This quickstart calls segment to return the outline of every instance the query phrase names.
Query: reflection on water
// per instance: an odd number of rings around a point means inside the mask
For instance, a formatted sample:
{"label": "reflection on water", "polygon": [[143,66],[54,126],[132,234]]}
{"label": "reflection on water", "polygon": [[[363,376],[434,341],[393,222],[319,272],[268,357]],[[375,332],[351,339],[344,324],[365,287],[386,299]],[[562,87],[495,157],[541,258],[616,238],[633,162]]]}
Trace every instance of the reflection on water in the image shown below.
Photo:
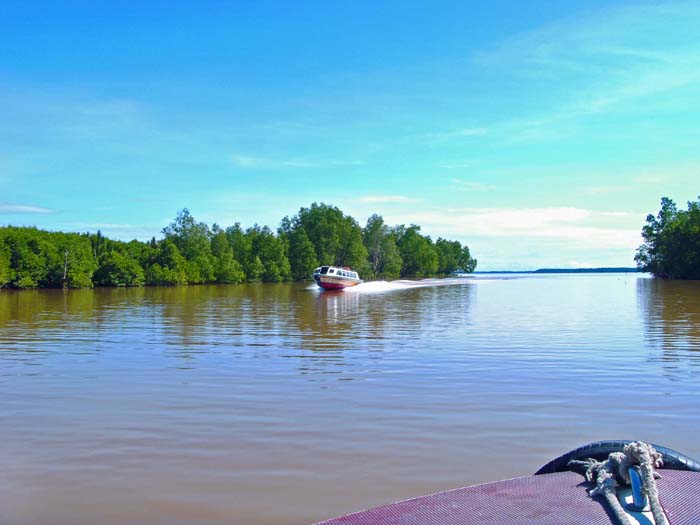
{"label": "reflection on water", "polygon": [[697,283],[660,282],[631,275],[530,275],[365,284],[349,292],[323,293],[305,284],[218,286],[60,291],[0,292],[0,524],[299,524],[382,503],[472,483],[528,474],[552,457],[582,443],[603,438],[639,438],[661,443],[697,456],[698,365],[700,358],[700,290]]}
{"label": "reflection on water", "polygon": [[637,283],[638,300],[645,323],[648,344],[660,351],[659,356],[668,372],[675,374],[696,374],[700,372],[700,282],[665,281],[650,279],[640,279]]}

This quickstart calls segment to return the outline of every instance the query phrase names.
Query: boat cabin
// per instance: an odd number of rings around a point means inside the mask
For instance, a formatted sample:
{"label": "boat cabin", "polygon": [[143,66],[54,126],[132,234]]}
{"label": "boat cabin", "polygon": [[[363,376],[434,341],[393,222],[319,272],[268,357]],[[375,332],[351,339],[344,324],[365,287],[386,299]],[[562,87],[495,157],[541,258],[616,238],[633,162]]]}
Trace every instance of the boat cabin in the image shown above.
{"label": "boat cabin", "polygon": [[346,267],[322,266],[314,270],[314,275],[326,275],[338,277],[344,277],[354,279],[359,279],[359,276],[357,272],[353,271]]}

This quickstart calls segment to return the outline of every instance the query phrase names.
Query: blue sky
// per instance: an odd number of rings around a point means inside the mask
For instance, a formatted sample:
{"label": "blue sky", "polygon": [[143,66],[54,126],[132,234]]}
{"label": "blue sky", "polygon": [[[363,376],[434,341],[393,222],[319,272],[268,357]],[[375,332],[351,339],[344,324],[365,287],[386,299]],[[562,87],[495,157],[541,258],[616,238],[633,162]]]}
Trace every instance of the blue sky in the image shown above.
{"label": "blue sky", "polygon": [[317,200],[336,205],[363,223],[371,213],[381,213],[389,224],[419,223],[428,234],[467,242],[483,270],[612,265],[630,266],[646,214],[658,210],[661,195],[684,203],[700,194],[700,3],[696,2],[349,2],[161,2],[114,4],[107,2],[2,2],[0,6],[0,224],[33,225],[49,229],[96,231],[121,239],[156,237],[181,207],[188,207],[196,218],[207,222],[278,225],[280,219]]}

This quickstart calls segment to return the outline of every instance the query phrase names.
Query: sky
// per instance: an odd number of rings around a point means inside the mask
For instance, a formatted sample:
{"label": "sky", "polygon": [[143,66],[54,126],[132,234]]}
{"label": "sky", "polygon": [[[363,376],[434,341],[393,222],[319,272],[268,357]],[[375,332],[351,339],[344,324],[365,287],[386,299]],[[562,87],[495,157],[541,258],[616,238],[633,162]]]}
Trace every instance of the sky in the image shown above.
{"label": "sky", "polygon": [[556,267],[632,266],[646,214],[657,212],[664,195],[683,205],[700,193],[700,2],[469,1],[139,2],[4,2],[0,3],[0,225],[30,225],[52,230],[97,231],[123,240],[156,238],[181,208],[188,208],[196,219],[209,223],[278,226],[281,219],[316,201],[335,205],[362,224],[375,212],[389,224],[419,224],[427,235],[459,240],[469,246],[481,270],[516,270]]}

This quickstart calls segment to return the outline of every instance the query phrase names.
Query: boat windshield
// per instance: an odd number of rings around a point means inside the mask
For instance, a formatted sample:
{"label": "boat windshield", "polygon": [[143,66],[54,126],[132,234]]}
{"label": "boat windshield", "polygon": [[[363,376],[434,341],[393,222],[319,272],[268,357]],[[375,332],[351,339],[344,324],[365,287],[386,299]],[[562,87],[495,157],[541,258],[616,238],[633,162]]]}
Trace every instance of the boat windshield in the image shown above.
{"label": "boat windshield", "polygon": [[327,266],[322,266],[321,269],[320,273],[323,275],[327,274],[329,269],[329,267]]}

